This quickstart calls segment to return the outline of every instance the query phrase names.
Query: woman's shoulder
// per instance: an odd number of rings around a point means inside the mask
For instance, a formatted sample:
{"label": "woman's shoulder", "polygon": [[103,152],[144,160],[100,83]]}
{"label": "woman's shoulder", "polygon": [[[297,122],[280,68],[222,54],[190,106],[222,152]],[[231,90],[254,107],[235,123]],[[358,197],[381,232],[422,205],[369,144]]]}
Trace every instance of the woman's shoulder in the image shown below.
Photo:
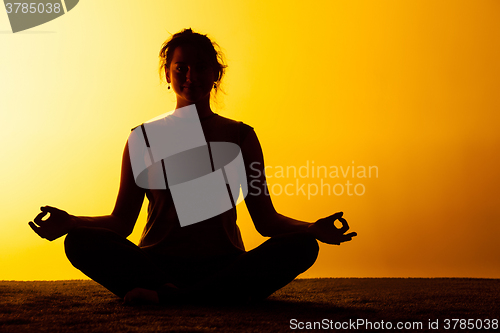
{"label": "woman's shoulder", "polygon": [[218,114],[216,114],[216,117],[215,117],[219,123],[224,124],[236,126],[242,126],[253,128],[253,127],[247,124],[242,121],[240,121],[225,117]]}
{"label": "woman's shoulder", "polygon": [[217,131],[228,133],[226,134],[232,133],[231,138],[234,134],[234,139],[230,141],[236,140],[241,144],[248,134],[253,131],[253,127],[241,121],[229,118],[216,114],[213,120],[214,129],[217,128]]}

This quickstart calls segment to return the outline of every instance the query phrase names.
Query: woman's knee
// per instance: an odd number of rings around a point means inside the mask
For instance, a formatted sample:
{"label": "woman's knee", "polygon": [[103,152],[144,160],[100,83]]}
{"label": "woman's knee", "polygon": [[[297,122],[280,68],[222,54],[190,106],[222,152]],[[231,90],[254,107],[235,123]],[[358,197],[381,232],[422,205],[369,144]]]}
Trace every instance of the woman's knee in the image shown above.
{"label": "woman's knee", "polygon": [[303,233],[299,233],[296,235],[298,244],[298,248],[304,261],[304,263],[307,267],[306,269],[312,266],[316,260],[318,256],[319,252],[319,247],[318,242],[314,236],[309,233],[305,232]]}
{"label": "woman's knee", "polygon": [[98,246],[99,240],[103,238],[102,234],[107,231],[103,229],[83,227],[77,227],[72,230],[66,235],[64,243],[66,256],[75,267],[78,267],[80,262],[92,252]]}
{"label": "woman's knee", "polygon": [[312,234],[305,232],[298,232],[285,235],[284,234],[281,240],[284,244],[283,250],[287,253],[287,257],[289,257],[298,268],[302,272],[306,270],[312,266],[316,260],[318,256],[319,251],[319,247],[318,243],[316,239]]}

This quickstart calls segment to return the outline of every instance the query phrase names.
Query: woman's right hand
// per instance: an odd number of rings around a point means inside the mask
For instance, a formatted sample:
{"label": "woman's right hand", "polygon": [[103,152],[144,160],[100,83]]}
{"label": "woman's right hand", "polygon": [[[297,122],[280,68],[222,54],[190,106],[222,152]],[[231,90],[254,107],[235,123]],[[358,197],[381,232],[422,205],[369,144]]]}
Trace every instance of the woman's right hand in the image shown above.
{"label": "woman's right hand", "polygon": [[[42,238],[52,241],[68,233],[71,229],[75,227],[76,223],[74,217],[66,212],[57,208],[49,206],[45,206],[40,208],[42,212],[37,215],[33,221],[28,223],[33,230]],[[42,220],[43,217],[47,215],[48,212],[50,215],[48,219]]]}

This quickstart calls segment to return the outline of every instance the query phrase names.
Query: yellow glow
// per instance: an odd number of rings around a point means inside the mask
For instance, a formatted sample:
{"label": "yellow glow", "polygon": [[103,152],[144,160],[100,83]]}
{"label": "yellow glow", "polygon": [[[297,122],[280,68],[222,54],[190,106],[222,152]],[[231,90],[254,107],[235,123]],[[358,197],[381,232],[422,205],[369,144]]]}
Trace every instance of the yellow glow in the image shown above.
{"label": "yellow glow", "polygon": [[[352,195],[275,195],[272,200],[280,213],[309,222],[341,210],[359,236],[341,247],[321,245],[320,258],[304,277],[349,276],[500,277],[498,236],[500,229],[499,175],[500,73],[500,26],[498,1],[333,1],[329,2],[279,1],[193,1],[109,2],[85,0],[63,17],[22,33],[11,34],[6,13],[0,10],[0,112],[2,161],[0,171],[2,217],[0,224],[0,279],[67,279],[84,278],[65,258],[62,238],[51,243],[39,238],[27,225],[44,205],[55,206],[75,215],[102,215],[111,213],[117,194],[122,151],[131,128],[175,108],[175,97],[158,80],[158,51],[168,35],[187,27],[209,34],[224,48],[229,64],[225,85],[226,95],[219,96],[219,114],[252,124],[260,139],[268,166],[301,166],[314,161],[316,166],[378,166],[379,178],[325,178],[328,183],[362,183],[366,190],[362,196]],[[254,229],[244,204],[239,207],[239,223],[248,250],[265,240]],[[137,242],[146,218],[145,205],[131,239]],[[278,189],[298,179],[274,178],[268,181]],[[319,178],[299,178],[305,186],[321,183]]]}

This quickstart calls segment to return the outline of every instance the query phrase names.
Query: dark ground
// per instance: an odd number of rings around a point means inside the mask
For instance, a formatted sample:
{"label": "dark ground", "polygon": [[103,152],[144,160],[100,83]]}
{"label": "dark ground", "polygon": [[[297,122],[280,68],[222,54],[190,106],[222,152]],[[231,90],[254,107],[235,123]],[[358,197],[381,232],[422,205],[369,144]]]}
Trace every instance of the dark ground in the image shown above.
{"label": "dark ground", "polygon": [[[449,321],[452,329],[456,322],[455,330],[445,328],[447,319],[474,319],[474,325],[487,326],[487,320],[500,319],[500,279],[392,279],[368,278],[356,279],[334,278],[296,280],[263,302],[251,305],[229,306],[199,306],[194,305],[168,306],[145,305],[137,306],[124,306],[122,301],[93,281],[74,280],[68,281],[36,281],[32,282],[0,281],[0,332],[206,332],[266,332],[300,331],[290,319],[298,319],[295,324],[326,320],[333,325],[360,319],[368,320],[374,325],[391,322],[394,332],[401,331],[394,327],[399,322],[422,322],[423,327],[403,331],[408,332],[442,331],[451,332],[475,331],[465,328],[460,330],[460,322]],[[428,330],[429,319],[434,322],[438,320],[439,330]],[[365,325],[358,327],[357,331],[370,331]],[[371,331],[386,331],[380,327],[372,326]],[[490,329],[481,331],[494,331],[494,322],[489,322]],[[342,329],[334,331],[355,331],[351,325],[351,329]]]}

